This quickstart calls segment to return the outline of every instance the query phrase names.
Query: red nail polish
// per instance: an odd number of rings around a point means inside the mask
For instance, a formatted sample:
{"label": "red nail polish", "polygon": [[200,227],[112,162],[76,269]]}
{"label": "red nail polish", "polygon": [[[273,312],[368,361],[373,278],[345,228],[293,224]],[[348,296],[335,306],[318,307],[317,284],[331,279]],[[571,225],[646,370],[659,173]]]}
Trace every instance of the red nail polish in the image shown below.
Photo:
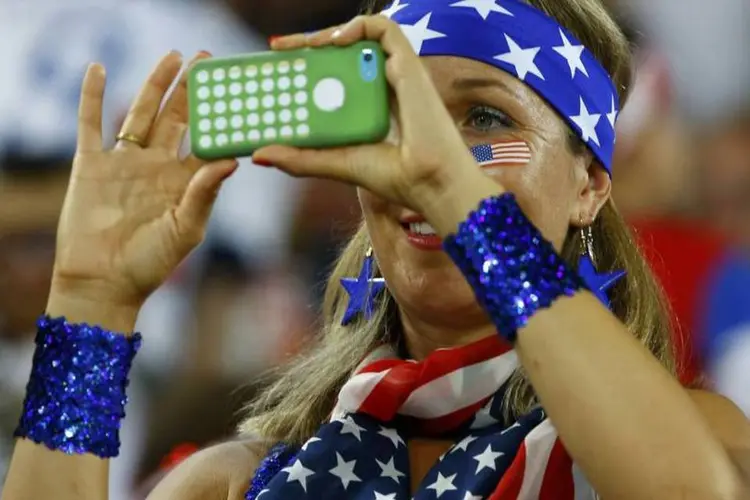
{"label": "red nail polish", "polygon": [[274,166],[273,165],[270,161],[262,159],[253,159],[253,163],[259,166],[268,167]]}
{"label": "red nail polish", "polygon": [[268,41],[269,45],[273,44],[274,41],[280,38],[282,38],[282,35],[271,35],[270,37],[269,35]]}

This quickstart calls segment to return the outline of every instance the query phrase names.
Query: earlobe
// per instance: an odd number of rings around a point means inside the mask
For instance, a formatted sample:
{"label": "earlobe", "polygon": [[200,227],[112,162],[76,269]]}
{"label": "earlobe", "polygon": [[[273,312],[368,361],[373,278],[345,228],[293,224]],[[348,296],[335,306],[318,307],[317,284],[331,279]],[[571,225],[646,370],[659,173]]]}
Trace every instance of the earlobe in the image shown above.
{"label": "earlobe", "polygon": [[610,177],[606,170],[597,162],[593,160],[590,164],[587,170],[588,179],[583,186],[578,195],[578,199],[570,215],[570,225],[577,227],[584,227],[590,225],[597,217],[600,211],[611,195],[612,186]]}

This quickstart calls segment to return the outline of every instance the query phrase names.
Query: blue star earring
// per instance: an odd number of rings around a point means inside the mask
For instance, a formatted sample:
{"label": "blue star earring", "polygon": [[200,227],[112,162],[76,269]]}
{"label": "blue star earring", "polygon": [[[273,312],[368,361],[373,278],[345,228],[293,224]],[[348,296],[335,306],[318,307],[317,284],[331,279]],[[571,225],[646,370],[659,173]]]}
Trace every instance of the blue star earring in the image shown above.
{"label": "blue star earring", "polygon": [[584,243],[584,252],[579,261],[578,272],[581,277],[584,281],[589,289],[606,307],[611,309],[611,303],[607,291],[628,273],[624,270],[615,271],[601,274],[597,274],[593,245],[593,234],[590,226],[586,226],[582,230],[582,239]]}
{"label": "blue star earring", "polygon": [[342,325],[348,325],[360,314],[364,315],[365,319],[370,320],[375,310],[375,300],[377,296],[385,287],[385,280],[382,278],[372,278],[373,270],[375,262],[372,249],[368,251],[359,275],[357,278],[346,277],[341,279],[341,283],[349,296],[349,303],[342,321]]}

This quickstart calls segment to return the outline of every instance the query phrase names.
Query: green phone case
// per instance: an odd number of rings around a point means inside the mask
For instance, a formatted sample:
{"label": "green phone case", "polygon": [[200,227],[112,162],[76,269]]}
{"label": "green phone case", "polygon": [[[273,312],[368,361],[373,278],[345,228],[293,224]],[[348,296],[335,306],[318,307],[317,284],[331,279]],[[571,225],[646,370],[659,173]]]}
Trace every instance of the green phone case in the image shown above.
{"label": "green phone case", "polygon": [[384,53],[378,43],[367,41],[344,47],[309,48],[291,51],[274,51],[227,58],[208,59],[197,63],[190,72],[188,82],[191,145],[194,155],[206,160],[247,156],[260,147],[271,144],[282,144],[310,148],[323,148],[381,141],[387,135],[390,123]]}

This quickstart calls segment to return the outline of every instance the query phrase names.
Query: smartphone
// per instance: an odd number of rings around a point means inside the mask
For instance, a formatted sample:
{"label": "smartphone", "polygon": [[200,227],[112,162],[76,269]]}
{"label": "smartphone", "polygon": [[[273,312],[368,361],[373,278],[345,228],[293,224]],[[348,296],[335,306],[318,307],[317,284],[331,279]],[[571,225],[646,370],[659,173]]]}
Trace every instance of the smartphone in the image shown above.
{"label": "smartphone", "polygon": [[282,144],[305,148],[325,148],[378,142],[386,138],[390,125],[390,116],[384,54],[378,42],[366,41],[344,47],[332,46],[286,51],[274,51],[224,58],[202,60],[192,68],[188,77],[189,124],[192,150],[197,157],[207,160],[248,156],[261,147],[272,144]]}

